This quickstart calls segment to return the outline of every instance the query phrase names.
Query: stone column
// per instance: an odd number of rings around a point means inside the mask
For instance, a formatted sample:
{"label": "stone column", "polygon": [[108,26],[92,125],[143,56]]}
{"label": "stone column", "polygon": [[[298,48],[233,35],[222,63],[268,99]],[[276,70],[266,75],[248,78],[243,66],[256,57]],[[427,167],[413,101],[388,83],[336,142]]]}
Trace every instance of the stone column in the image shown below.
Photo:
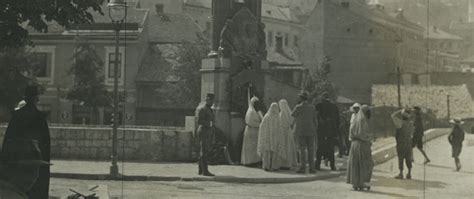
{"label": "stone column", "polygon": [[230,114],[229,110],[230,106],[228,93],[227,89],[227,85],[229,81],[230,69],[230,60],[225,58],[208,58],[202,60],[201,79],[201,102],[203,103],[205,99],[207,93],[214,93],[215,99],[213,108],[216,120],[215,122],[215,126],[224,132],[230,138],[231,128]]}

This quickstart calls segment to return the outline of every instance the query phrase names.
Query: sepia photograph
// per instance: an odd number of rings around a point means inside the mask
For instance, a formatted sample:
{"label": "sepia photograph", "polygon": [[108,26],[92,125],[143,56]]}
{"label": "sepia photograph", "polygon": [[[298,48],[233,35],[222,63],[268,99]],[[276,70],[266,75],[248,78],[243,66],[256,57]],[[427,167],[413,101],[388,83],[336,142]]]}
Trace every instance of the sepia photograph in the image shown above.
{"label": "sepia photograph", "polygon": [[168,198],[239,199],[287,198],[306,199],[472,199],[474,193],[474,0],[0,0],[0,199],[164,199]]}

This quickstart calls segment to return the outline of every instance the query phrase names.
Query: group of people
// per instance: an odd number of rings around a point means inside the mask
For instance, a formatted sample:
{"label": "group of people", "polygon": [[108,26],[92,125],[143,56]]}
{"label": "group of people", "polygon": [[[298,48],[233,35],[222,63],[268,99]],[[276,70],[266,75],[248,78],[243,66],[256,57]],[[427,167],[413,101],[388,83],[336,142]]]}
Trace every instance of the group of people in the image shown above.
{"label": "group of people", "polygon": [[46,116],[37,109],[37,104],[39,100],[38,95],[38,86],[28,86],[25,90],[24,99],[15,110],[10,121],[5,134],[0,155],[0,198],[17,199],[43,199],[48,198],[50,173],[50,139],[48,126]]}

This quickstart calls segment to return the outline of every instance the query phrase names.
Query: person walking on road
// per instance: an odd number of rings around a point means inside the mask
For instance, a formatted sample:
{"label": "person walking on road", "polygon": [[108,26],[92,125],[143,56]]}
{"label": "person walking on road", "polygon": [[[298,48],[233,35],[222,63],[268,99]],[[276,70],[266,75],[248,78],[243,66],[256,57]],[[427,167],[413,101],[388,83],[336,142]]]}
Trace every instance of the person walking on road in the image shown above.
{"label": "person walking on road", "polygon": [[393,121],[396,128],[396,134],[395,136],[396,140],[396,144],[398,159],[400,173],[394,178],[399,179],[403,179],[404,161],[408,169],[408,172],[405,179],[411,179],[412,157],[412,143],[413,125],[410,121],[411,114],[410,110],[406,109],[402,109],[393,113],[391,116]]}
{"label": "person walking on road", "polygon": [[448,137],[448,140],[451,145],[452,149],[452,157],[453,157],[455,161],[456,171],[459,171],[461,168],[461,164],[459,158],[459,156],[462,150],[462,144],[464,140],[464,135],[465,133],[461,126],[459,126],[465,123],[462,120],[458,119],[453,119],[449,121],[451,122],[449,123],[453,124],[453,128],[451,132]]}
{"label": "person walking on road", "polygon": [[211,108],[214,102],[214,94],[209,93],[206,97],[206,102],[202,105],[197,108],[197,123],[198,125],[197,132],[200,139],[200,147],[199,166],[199,170],[197,174],[207,176],[214,176],[208,169],[208,164],[207,160],[210,146],[211,145],[212,129],[214,126],[214,114]]}
{"label": "person walking on road", "polygon": [[369,183],[371,179],[372,175],[372,170],[374,165],[373,161],[371,148],[372,142],[371,134],[369,125],[370,113],[368,106],[364,105],[354,118],[353,124],[350,129],[350,136],[352,143],[349,154],[347,173],[347,183],[352,184],[354,190],[370,189],[370,186],[366,183]]}
{"label": "person walking on road", "polygon": [[315,141],[317,144],[317,131],[316,133],[317,125],[317,120],[316,111],[314,106],[308,102],[308,95],[309,95],[307,91],[303,91],[298,94],[299,98],[299,102],[293,110],[291,115],[295,118],[295,125],[294,129],[298,144],[300,152],[301,163],[300,168],[297,173],[306,173],[306,165],[309,161],[309,173],[316,173],[314,165],[314,155]]}
{"label": "person walking on road", "polygon": [[[25,140],[37,140],[39,149],[41,153],[41,157],[43,161],[50,162],[50,152],[51,148],[50,141],[50,135],[46,115],[37,109],[37,105],[39,102],[39,88],[35,85],[30,85],[25,88],[24,97],[24,102],[20,103],[13,113],[5,133],[4,140],[2,147],[3,152],[8,145],[7,140],[16,140],[20,139]],[[50,170],[50,166],[41,166],[39,169],[39,176],[32,188],[28,193],[28,198],[33,199],[37,198],[40,199],[47,198],[49,194]]]}
{"label": "person walking on road", "polygon": [[413,109],[415,114],[414,121],[414,131],[412,141],[412,148],[416,146],[421,153],[422,153],[425,158],[424,164],[426,164],[430,162],[430,160],[423,149],[423,141],[424,131],[423,122],[421,114],[421,110],[420,107],[414,107]]}

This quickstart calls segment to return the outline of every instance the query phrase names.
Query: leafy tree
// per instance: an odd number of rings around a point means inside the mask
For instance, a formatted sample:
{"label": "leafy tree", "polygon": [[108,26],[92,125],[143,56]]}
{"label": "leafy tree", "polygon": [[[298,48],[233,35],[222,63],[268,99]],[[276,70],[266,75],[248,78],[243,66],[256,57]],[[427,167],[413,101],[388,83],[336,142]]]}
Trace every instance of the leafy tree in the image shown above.
{"label": "leafy tree", "polygon": [[1,107],[7,110],[12,110],[23,97],[24,89],[29,83],[34,82],[31,76],[27,75],[34,67],[34,61],[30,53],[24,48],[9,48],[0,50],[0,107]]}
{"label": "leafy tree", "polygon": [[67,94],[67,99],[78,102],[82,105],[90,108],[93,112],[93,118],[90,120],[94,123],[98,123],[98,108],[108,106],[112,103],[111,93],[106,88],[104,82],[105,78],[102,72],[102,69],[104,64],[101,58],[97,53],[94,47],[85,41],[77,41],[76,51],[73,55],[74,63],[70,69],[69,73],[74,76],[74,84]]}
{"label": "leafy tree", "polygon": [[53,21],[64,27],[69,27],[75,24],[83,24],[93,22],[93,17],[90,11],[103,13],[100,7],[105,0],[3,0],[0,4],[0,48],[11,47],[21,47],[28,44],[31,44],[27,27],[28,26],[39,32],[48,32],[48,27],[47,22],[51,22]]}
{"label": "leafy tree", "polygon": [[169,77],[175,80],[165,82],[159,89],[160,103],[165,106],[194,107],[200,102],[201,92],[201,78],[200,71],[202,58],[205,58],[209,50],[208,41],[201,36],[197,42],[191,42],[183,41],[178,51],[176,59],[178,63],[169,71]]}
{"label": "leafy tree", "polygon": [[329,80],[329,76],[331,72],[330,58],[326,56],[320,64],[320,66],[312,74],[308,74],[303,86],[305,90],[307,90],[310,94],[310,98],[313,99],[313,102],[320,101],[323,93],[327,92],[329,94],[330,98],[334,100],[337,99],[337,90],[334,84]]}

